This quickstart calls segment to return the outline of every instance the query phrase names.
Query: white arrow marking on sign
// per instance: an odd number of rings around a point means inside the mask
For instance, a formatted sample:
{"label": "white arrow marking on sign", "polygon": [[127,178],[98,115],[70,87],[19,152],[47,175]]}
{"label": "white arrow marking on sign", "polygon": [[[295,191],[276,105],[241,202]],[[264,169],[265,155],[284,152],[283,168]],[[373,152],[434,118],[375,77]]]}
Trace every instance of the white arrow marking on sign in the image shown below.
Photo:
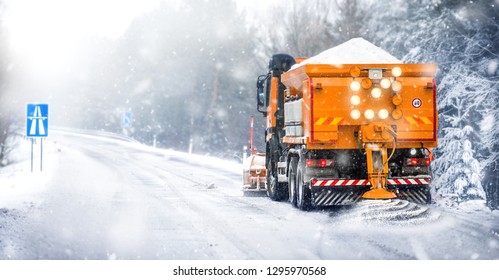
{"label": "white arrow marking on sign", "polygon": [[47,117],[42,117],[41,114],[40,106],[36,106],[35,108],[34,115],[31,117],[28,118],[32,120],[32,121],[30,129],[30,135],[35,135],[36,133],[36,126],[37,128],[36,121],[38,120],[39,129],[40,135],[45,135],[45,128],[43,122]]}

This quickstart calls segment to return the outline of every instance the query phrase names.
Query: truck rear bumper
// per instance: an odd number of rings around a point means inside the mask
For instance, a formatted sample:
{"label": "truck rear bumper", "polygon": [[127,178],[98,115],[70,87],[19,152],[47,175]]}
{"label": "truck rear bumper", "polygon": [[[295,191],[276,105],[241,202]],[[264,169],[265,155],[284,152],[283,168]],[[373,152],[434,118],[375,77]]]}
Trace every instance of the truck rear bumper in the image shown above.
{"label": "truck rear bumper", "polygon": [[[371,189],[371,185],[367,179],[311,179],[310,184],[312,199],[312,205],[317,206],[350,205],[362,199],[363,194]],[[387,180],[386,190],[393,192],[397,198],[411,201],[422,204],[426,204],[431,202],[430,187],[430,178],[391,178]]]}

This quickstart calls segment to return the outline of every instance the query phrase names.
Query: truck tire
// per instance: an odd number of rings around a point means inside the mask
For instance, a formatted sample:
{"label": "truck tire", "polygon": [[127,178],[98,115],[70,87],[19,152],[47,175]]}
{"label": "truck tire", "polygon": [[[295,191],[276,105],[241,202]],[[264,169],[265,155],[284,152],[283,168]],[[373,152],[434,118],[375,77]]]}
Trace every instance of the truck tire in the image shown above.
{"label": "truck tire", "polygon": [[286,184],[284,183],[279,183],[278,180],[277,175],[277,171],[275,166],[276,165],[271,162],[270,166],[267,169],[267,193],[270,198],[275,201],[281,201],[287,197],[286,189]]}
{"label": "truck tire", "polygon": [[288,181],[288,185],[289,201],[292,205],[296,207],[297,205],[297,197],[296,193],[297,188],[296,187],[297,183],[296,178],[297,172],[298,160],[296,157],[292,157],[289,164]]}
{"label": "truck tire", "polygon": [[297,207],[301,210],[302,210],[306,211],[311,209],[311,191],[309,187],[309,183],[305,183],[304,180],[304,172],[305,166],[302,162],[301,159],[298,165],[296,179],[296,184],[297,194],[296,192],[297,200]]}

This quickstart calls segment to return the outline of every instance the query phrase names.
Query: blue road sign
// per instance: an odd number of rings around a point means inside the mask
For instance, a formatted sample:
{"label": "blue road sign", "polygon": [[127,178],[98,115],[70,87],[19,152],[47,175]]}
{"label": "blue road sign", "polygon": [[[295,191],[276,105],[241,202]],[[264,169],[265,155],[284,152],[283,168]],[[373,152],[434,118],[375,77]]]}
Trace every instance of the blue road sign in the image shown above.
{"label": "blue road sign", "polygon": [[26,133],[27,137],[48,137],[48,104],[27,104],[27,131]]}
{"label": "blue road sign", "polygon": [[131,127],[133,115],[132,112],[128,111],[127,112],[123,112],[122,116],[122,120],[121,125],[123,128],[127,127]]}

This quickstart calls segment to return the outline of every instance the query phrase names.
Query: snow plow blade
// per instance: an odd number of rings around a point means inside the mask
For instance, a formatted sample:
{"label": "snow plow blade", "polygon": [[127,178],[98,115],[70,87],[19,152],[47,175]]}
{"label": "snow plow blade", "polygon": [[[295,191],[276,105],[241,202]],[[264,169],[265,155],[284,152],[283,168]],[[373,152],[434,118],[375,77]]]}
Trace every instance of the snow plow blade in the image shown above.
{"label": "snow plow blade", "polygon": [[242,189],[244,193],[253,192],[267,192],[266,179],[265,154],[253,154],[244,160],[243,165],[243,187]]}

